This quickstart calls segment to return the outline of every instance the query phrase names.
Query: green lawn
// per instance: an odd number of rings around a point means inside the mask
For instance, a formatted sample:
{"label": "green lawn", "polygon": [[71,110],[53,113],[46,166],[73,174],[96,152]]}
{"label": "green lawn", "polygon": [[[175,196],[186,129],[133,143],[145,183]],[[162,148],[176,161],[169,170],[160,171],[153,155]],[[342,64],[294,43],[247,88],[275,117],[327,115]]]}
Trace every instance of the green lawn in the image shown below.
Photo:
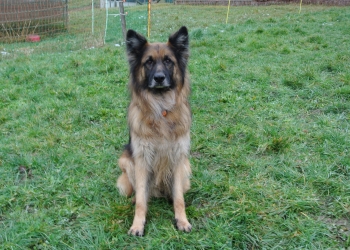
{"label": "green lawn", "polygon": [[[127,92],[128,71],[125,54],[125,46],[115,47],[113,37],[110,33],[108,43],[101,47],[101,40],[71,33],[44,40],[37,44],[0,44],[0,59],[0,249],[348,249],[350,245],[350,8],[304,6],[300,15],[298,5],[257,7],[232,7],[226,24],[226,7],[157,5],[152,14],[151,41],[165,41],[168,35],[183,25],[187,25],[190,31],[191,58],[189,66],[192,82],[191,102],[193,114],[191,157],[193,172],[191,189],[186,195],[187,213],[194,230],[189,234],[176,231],[174,226],[172,205],[162,199],[153,199],[150,203],[145,237],[140,238],[128,236],[127,232],[132,223],[134,209],[131,200],[120,196],[114,186],[120,171],[117,166],[117,160],[128,137],[126,110],[129,100]],[[146,34],[146,20],[138,17],[147,14],[145,7],[128,8],[127,22],[129,27]]]}

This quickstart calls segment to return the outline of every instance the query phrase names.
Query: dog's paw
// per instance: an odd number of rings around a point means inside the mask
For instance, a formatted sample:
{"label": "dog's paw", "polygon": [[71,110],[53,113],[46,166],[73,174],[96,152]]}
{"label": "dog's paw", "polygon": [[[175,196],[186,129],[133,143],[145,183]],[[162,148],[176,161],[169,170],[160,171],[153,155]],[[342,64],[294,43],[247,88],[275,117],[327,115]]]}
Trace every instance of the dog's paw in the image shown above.
{"label": "dog's paw", "polygon": [[135,226],[133,225],[128,232],[129,235],[138,236],[143,236],[144,234],[144,226]]}
{"label": "dog's paw", "polygon": [[190,232],[192,229],[192,225],[186,220],[188,219],[183,220],[175,219],[177,228],[178,230],[186,232]]}

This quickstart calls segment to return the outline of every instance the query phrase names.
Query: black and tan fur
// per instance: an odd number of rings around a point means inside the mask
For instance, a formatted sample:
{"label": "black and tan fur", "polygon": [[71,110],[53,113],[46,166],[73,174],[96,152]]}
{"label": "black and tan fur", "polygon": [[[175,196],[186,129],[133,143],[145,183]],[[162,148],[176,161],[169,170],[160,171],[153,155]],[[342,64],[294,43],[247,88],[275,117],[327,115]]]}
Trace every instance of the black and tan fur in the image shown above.
{"label": "black and tan fur", "polygon": [[191,113],[188,99],[190,92],[190,86],[187,68],[187,63],[189,55],[188,43],[188,32],[186,27],[182,27],[177,32],[170,36],[167,43],[148,43],[144,37],[130,29],[127,34],[127,52],[130,68],[130,76],[129,87],[131,94],[131,102],[128,109],[128,123],[130,131],[130,137],[129,142],[119,160],[119,164],[122,173],[117,182],[117,186],[122,194],[130,196],[135,192],[135,215],[129,234],[140,236],[144,234],[144,228],[147,210],[147,203],[150,197],[167,197],[173,200],[176,224],[178,229],[187,232],[191,231],[192,226],[187,219],[185,211],[184,193],[190,188],[189,178],[191,171],[189,160]]}

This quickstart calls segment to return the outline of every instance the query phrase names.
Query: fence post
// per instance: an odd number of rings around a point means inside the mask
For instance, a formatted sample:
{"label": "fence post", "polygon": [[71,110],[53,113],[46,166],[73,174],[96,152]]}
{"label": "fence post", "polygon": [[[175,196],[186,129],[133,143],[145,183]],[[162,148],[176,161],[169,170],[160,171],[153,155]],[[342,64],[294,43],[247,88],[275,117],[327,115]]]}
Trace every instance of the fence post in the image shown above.
{"label": "fence post", "polygon": [[124,10],[123,1],[119,1],[120,16],[122,29],[124,40],[125,42],[126,40],[126,24]]}
{"label": "fence post", "polygon": [[65,7],[64,5],[65,10],[64,11],[65,27],[68,32],[68,0],[65,1]]}
{"label": "fence post", "polygon": [[148,0],[148,24],[147,35],[148,39],[150,37],[150,33],[151,19],[151,4],[152,0]]}
{"label": "fence post", "polygon": [[92,35],[94,35],[94,23],[95,19],[94,14],[94,0],[92,0],[91,4],[92,12]]}

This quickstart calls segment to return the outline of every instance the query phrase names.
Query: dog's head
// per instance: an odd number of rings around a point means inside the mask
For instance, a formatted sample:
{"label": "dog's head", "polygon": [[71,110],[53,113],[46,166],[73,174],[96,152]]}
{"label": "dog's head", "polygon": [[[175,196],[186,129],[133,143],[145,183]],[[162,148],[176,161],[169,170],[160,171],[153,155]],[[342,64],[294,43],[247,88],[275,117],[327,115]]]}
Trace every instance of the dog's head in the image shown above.
{"label": "dog's head", "polygon": [[148,43],[145,37],[132,30],[128,30],[126,42],[128,59],[130,66],[130,72],[132,79],[133,88],[137,91],[148,90],[154,93],[161,93],[175,88],[180,84],[184,84],[184,81],[189,53],[188,44],[189,44],[187,27],[181,27],[177,32],[170,36],[167,43]]}

